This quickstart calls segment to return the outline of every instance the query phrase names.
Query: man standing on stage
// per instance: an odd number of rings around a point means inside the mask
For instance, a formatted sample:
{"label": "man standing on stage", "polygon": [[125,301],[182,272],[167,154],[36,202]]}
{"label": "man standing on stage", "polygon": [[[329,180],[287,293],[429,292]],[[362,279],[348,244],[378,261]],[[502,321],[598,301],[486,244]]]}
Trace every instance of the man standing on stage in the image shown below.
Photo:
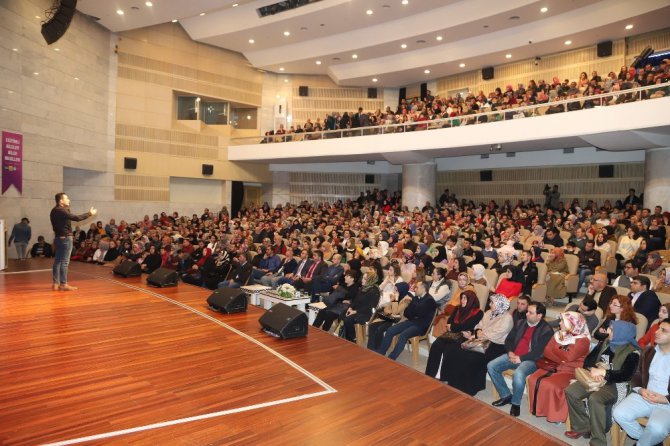
{"label": "man standing on stage", "polygon": [[81,221],[97,214],[97,210],[92,206],[88,212],[80,215],[75,215],[70,212],[70,200],[66,193],[60,192],[55,195],[56,206],[51,210],[50,217],[51,222],[55,236],[54,244],[55,254],[55,258],[53,266],[53,291],[70,291],[75,290],[78,288],[67,284],[67,275],[70,258],[73,245],[73,235],[71,225],[71,221]]}

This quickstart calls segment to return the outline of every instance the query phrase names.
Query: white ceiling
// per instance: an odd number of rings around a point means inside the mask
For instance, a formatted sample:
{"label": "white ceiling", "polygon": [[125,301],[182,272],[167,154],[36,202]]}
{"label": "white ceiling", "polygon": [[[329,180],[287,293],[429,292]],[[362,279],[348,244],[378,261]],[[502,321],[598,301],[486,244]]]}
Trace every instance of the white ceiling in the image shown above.
{"label": "white ceiling", "polygon": [[[153,6],[147,7],[144,0],[79,0],[78,9],[83,13],[98,17],[102,25],[115,32],[140,28],[176,20],[194,40],[242,53],[256,68],[279,73],[314,74],[328,75],[339,85],[395,87],[408,85],[486,66],[550,54],[664,28],[670,23],[670,0],[544,0],[409,0],[406,6],[399,0],[326,0],[264,18],[258,16],[256,8],[278,2],[275,0],[152,0]],[[635,25],[632,30],[624,29],[627,24]],[[116,13],[117,9],[124,10],[123,16]],[[569,47],[563,43],[567,40],[573,41]]]}

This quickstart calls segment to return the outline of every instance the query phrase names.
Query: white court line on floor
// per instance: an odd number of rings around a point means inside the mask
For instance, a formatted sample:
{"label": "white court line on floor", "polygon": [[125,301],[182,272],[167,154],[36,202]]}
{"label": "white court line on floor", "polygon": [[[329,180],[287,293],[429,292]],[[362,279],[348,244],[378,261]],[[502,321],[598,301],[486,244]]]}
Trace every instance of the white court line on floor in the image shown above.
{"label": "white court line on floor", "polygon": [[50,443],[44,446],[62,446],[80,443],[149,430],[232,414],[293,402],[335,393],[338,391],[302,367],[250,336],[213,317],[185,304],[174,300],[158,293],[110,278],[81,272],[76,273],[115,283],[153,296],[183,308],[209,320],[250,341],[269,352],[326,390],[284,399],[235,408],[217,412],[178,419],[94,435]]}
{"label": "white court line on floor", "polygon": [[52,271],[52,269],[50,268],[48,269],[42,269],[26,271],[6,272],[0,272],[0,275],[5,275],[24,274],[37,272],[41,272]]}

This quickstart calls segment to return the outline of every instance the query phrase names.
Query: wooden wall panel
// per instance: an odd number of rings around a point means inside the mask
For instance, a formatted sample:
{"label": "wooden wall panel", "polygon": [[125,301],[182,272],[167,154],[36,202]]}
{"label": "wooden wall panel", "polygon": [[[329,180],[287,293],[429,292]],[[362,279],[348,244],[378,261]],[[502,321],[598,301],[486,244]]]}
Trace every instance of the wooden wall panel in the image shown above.
{"label": "wooden wall panel", "polygon": [[302,201],[315,202],[320,202],[327,201],[331,203],[337,200],[356,199],[362,192],[376,188],[381,189],[382,185],[381,175],[374,175],[374,183],[370,184],[365,184],[365,174],[355,173],[336,173],[297,172],[289,174],[289,194],[291,203],[298,203]]}

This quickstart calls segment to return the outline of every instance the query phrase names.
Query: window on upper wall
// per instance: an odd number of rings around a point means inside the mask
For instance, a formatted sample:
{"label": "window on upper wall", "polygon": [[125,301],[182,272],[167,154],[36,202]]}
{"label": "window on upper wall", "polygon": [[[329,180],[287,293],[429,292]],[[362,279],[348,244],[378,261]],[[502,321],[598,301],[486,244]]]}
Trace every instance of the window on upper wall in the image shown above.
{"label": "window on upper wall", "polygon": [[229,102],[190,95],[177,95],[177,120],[200,120],[206,124],[211,125],[229,125],[230,107]]}
{"label": "window on upper wall", "polygon": [[231,120],[230,125],[238,129],[257,129],[257,118],[258,112],[257,108],[251,108],[243,106],[231,106]]}

